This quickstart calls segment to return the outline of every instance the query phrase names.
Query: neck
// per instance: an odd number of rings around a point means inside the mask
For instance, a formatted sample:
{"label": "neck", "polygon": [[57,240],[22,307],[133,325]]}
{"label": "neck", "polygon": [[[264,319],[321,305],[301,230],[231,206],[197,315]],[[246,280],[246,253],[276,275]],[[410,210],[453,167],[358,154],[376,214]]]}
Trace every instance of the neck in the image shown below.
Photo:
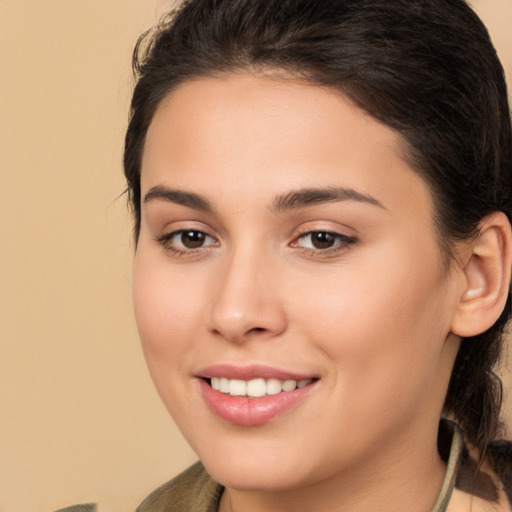
{"label": "neck", "polygon": [[423,427],[419,433],[417,429],[412,429],[409,435],[400,436],[400,440],[393,444],[385,443],[361,462],[325,479],[298,488],[274,491],[249,491],[226,489],[222,498],[220,512],[294,512],[298,510],[309,512],[321,510],[327,512],[371,512],[384,509],[389,510],[430,511],[440,490],[446,469],[437,452],[437,426],[426,433]]}

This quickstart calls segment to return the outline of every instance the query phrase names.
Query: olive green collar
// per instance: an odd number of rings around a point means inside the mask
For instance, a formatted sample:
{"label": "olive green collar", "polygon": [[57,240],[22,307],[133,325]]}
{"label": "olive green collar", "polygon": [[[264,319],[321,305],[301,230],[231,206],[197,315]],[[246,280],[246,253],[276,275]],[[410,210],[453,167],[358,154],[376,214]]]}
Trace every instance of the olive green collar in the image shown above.
{"label": "olive green collar", "polygon": [[430,512],[444,512],[446,511],[454,489],[459,467],[460,467],[462,455],[464,447],[463,435],[459,427],[454,423],[447,420],[442,420],[452,432],[451,446],[447,463],[446,473],[438,496]]}

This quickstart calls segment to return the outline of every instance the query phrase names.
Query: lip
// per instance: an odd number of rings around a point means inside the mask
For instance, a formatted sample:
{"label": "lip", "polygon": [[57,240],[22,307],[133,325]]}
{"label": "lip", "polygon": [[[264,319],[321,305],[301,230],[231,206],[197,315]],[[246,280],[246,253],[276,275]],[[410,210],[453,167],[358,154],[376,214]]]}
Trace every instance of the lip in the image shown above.
{"label": "lip", "polygon": [[316,379],[317,375],[296,373],[268,366],[260,365],[236,366],[229,364],[217,364],[205,368],[199,371],[195,376],[204,379],[215,377],[232,379],[249,380],[257,378],[262,378],[267,379],[274,378],[280,380],[295,380],[297,381],[309,379]]}
{"label": "lip", "polygon": [[[196,375],[202,396],[211,411],[223,420],[229,423],[245,427],[262,425],[285,413],[305,400],[316,387],[318,380],[315,376],[294,373],[269,367],[255,365],[246,367],[237,367],[230,365],[216,365],[204,369]],[[233,379],[250,380],[254,378],[275,378],[281,380],[298,380],[313,379],[312,383],[302,388],[298,388],[292,391],[255,398],[233,396],[214,390],[206,380],[214,377],[222,377]]]}

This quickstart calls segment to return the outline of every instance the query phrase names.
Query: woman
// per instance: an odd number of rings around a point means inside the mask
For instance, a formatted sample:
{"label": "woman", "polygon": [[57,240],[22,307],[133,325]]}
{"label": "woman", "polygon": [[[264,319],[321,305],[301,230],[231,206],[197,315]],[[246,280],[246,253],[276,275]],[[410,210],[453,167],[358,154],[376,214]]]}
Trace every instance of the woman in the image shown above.
{"label": "woman", "polygon": [[426,511],[511,510],[511,454],[510,444],[499,440],[500,383],[492,370],[502,351],[504,331],[510,315],[512,139],[504,75],[482,23],[463,0],[193,0],[185,3],[158,28],[141,39],[135,53],[136,82],[123,162],[135,221],[134,305],[137,323],[150,372],[164,403],[202,462],[148,496],[138,511]]}

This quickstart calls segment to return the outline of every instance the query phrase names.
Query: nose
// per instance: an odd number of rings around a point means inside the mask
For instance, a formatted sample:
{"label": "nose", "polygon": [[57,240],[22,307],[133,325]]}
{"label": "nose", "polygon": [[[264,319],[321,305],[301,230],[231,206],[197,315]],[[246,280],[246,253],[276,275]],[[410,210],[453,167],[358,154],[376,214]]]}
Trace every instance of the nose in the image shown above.
{"label": "nose", "polygon": [[279,289],[278,268],[260,254],[253,251],[239,251],[222,262],[215,277],[215,281],[209,316],[209,330],[214,333],[233,343],[242,343],[254,338],[263,339],[270,339],[280,335],[286,330],[287,321],[283,303],[280,299]]}

